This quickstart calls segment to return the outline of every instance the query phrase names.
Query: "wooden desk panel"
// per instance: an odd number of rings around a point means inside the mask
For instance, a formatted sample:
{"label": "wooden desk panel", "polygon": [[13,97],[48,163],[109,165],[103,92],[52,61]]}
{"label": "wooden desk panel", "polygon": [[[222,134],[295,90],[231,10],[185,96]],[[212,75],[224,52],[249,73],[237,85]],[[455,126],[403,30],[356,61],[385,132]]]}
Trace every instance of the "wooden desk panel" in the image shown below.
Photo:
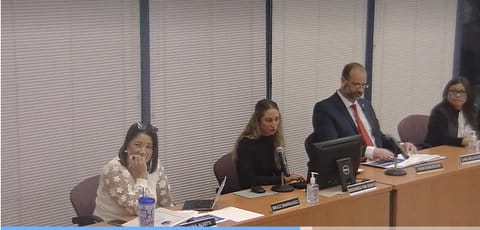
{"label": "wooden desk panel", "polygon": [[[297,190],[286,193],[280,193],[270,196],[251,199],[246,198],[233,194],[233,193],[222,195],[215,207],[216,210],[231,206],[263,214],[264,216],[241,222],[226,221],[218,224],[220,226],[386,226],[389,224],[390,212],[390,196],[391,186],[382,184],[377,184],[377,189],[364,193],[351,196],[347,194],[342,194],[331,197],[324,197],[320,196],[320,201],[316,204],[306,204],[305,197],[305,191]],[[300,205],[272,213],[271,211],[270,204],[293,198],[299,198]],[[112,226],[105,222],[94,224],[94,226]],[[136,217],[128,216],[121,219],[128,221]],[[181,204],[172,208],[176,210],[181,210]]]}
{"label": "wooden desk panel", "polygon": [[[377,189],[369,192],[352,196],[345,194],[337,195],[333,197],[320,197],[319,203],[314,205],[306,204],[304,191],[297,190],[289,193],[280,193],[266,197],[251,199],[244,198],[233,194],[227,194],[221,197],[216,208],[220,209],[225,207],[232,206],[251,211],[263,214],[265,216],[238,223],[229,222],[224,225],[263,226],[387,226],[389,222],[390,195],[391,187],[383,184],[377,184]],[[270,204],[298,197],[301,205],[271,213]]]}
{"label": "wooden desk panel", "polygon": [[383,169],[361,166],[366,170],[358,176],[376,180],[378,182],[392,185],[394,190],[392,193],[392,224],[396,226],[480,226],[480,163],[472,163],[464,165],[460,164],[458,156],[466,153],[466,148],[447,146],[441,146],[420,151],[420,152],[446,156],[447,158],[441,161],[445,169],[417,175],[413,167],[407,168],[407,175],[398,177],[385,175]]}

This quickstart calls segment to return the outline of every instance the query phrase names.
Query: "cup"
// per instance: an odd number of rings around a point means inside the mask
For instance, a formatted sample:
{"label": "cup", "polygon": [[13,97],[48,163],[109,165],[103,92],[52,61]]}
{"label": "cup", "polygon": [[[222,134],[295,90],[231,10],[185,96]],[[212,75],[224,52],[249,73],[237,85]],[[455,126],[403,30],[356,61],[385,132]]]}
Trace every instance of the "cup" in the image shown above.
{"label": "cup", "polygon": [[140,226],[149,226],[153,227],[154,226],[155,206],[155,199],[151,197],[145,196],[143,196],[139,198],[138,203],[138,214]]}

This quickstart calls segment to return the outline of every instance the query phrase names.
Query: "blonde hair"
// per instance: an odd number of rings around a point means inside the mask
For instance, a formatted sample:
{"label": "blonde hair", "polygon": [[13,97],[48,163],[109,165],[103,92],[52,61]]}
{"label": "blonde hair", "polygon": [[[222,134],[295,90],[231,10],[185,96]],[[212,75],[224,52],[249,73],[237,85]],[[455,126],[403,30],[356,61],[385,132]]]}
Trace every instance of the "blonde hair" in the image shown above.
{"label": "blonde hair", "polygon": [[274,142],[274,147],[284,146],[284,138],[282,130],[282,121],[279,109],[276,103],[269,99],[264,99],[257,102],[255,108],[255,112],[251,115],[250,119],[245,128],[242,132],[238,138],[236,142],[235,147],[232,153],[232,159],[235,164],[237,157],[237,150],[239,142],[245,137],[252,139],[258,139],[262,136],[260,126],[261,119],[263,118],[265,112],[270,109],[276,109],[279,113],[279,123],[278,128],[276,132],[273,136]]}

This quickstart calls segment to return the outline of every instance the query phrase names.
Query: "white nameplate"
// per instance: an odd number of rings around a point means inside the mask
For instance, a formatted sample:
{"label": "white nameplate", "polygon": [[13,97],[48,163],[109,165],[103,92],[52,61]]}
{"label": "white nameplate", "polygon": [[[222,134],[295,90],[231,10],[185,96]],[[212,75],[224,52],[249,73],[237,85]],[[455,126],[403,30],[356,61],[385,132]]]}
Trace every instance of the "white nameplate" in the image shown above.
{"label": "white nameplate", "polygon": [[291,199],[283,201],[277,203],[271,204],[271,208],[272,212],[279,211],[277,210],[282,210],[288,208],[299,205],[300,203],[300,202],[298,198],[294,198],[292,199]]}
{"label": "white nameplate", "polygon": [[478,161],[480,160],[480,152],[476,153],[462,155],[459,157],[461,164],[469,163],[473,162]]}
{"label": "white nameplate", "polygon": [[415,167],[416,174],[419,174],[429,172],[435,171],[443,169],[443,167],[442,163],[435,163],[431,164],[423,165]]}
{"label": "white nameplate", "polygon": [[349,193],[350,194],[354,194],[359,192],[376,188],[375,181],[373,180],[366,180],[368,181],[364,181],[360,182],[350,185],[347,186],[347,190]]}

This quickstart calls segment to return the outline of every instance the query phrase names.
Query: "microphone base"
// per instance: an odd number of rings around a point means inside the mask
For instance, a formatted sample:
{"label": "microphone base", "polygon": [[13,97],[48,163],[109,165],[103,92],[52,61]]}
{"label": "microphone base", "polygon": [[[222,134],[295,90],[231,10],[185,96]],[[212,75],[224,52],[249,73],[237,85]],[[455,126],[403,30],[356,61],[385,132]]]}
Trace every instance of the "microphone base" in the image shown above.
{"label": "microphone base", "polygon": [[277,192],[290,192],[294,190],[295,188],[292,186],[288,184],[283,184],[285,185],[276,185],[272,186],[271,190]]}
{"label": "microphone base", "polygon": [[383,172],[387,175],[392,176],[403,176],[407,174],[405,170],[398,168],[391,168],[393,169],[388,169]]}

